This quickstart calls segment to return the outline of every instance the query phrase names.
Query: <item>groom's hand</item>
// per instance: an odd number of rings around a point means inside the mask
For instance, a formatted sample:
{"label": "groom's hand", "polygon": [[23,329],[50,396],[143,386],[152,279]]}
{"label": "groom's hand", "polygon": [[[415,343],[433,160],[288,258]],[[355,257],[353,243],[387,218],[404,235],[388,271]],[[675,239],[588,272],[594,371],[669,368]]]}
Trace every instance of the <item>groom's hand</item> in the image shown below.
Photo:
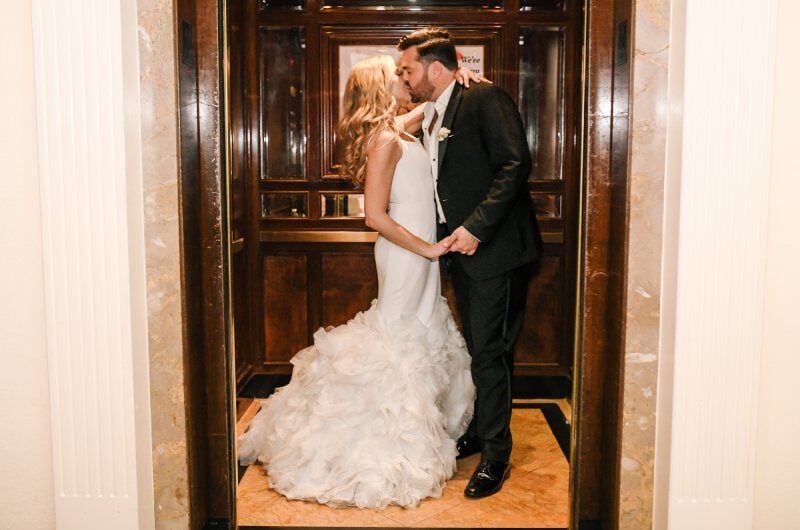
{"label": "groom's hand", "polygon": [[470,256],[474,254],[477,249],[480,241],[462,226],[459,226],[450,236],[455,238],[450,247],[450,252],[458,252]]}

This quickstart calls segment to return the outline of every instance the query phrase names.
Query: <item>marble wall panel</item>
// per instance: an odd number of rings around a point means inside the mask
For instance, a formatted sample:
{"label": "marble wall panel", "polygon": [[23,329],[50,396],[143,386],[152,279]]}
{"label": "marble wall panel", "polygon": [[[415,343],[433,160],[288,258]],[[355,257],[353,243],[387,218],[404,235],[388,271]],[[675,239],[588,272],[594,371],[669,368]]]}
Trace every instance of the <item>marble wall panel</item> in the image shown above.
{"label": "marble wall panel", "polygon": [[177,115],[174,10],[174,0],[137,0],[138,16],[142,155],[150,365],[152,425],[156,528],[189,528],[189,479],[187,455],[182,324],[178,168]]}
{"label": "marble wall panel", "polygon": [[629,220],[623,411],[621,440],[619,529],[643,530],[652,527],[653,482],[657,375],[660,331],[660,303],[663,230],[665,155],[666,151],[668,62],[670,50],[670,0],[636,0],[634,4],[634,20],[633,43],[634,51],[630,157]]}

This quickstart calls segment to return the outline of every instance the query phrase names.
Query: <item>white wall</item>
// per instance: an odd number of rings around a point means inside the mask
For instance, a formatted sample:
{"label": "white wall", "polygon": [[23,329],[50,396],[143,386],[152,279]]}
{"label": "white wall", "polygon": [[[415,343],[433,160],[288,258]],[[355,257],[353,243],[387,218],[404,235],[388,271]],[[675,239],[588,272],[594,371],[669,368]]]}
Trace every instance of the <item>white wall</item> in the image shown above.
{"label": "white wall", "polygon": [[0,99],[3,103],[3,122],[0,128],[0,258],[0,478],[0,529],[49,529],[55,526],[50,419],[45,329],[40,206],[37,163],[32,29],[30,0],[17,0],[3,3],[3,13],[0,17],[0,71],[4,74],[0,87]]}
{"label": "white wall", "polygon": [[795,0],[781,0],[779,8],[775,86],[772,167],[769,210],[767,264],[764,317],[764,347],[761,362],[754,523],[755,530],[792,530],[800,528],[800,398],[798,394],[800,371],[800,229],[800,105],[797,98],[800,88],[800,32],[796,28],[800,15],[800,4]]}

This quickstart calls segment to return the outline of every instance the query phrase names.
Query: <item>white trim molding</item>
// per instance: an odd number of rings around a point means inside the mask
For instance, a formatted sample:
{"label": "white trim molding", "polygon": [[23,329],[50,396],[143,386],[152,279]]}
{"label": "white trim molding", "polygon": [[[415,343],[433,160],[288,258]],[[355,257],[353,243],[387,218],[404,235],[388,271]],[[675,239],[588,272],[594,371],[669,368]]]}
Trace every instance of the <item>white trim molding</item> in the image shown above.
{"label": "white trim molding", "polygon": [[[756,4],[743,0],[720,2],[685,2],[685,63],[683,87],[682,131],[677,130],[681,144],[680,191],[676,291],[674,299],[674,341],[664,341],[675,350],[664,354],[674,360],[670,443],[659,447],[669,451],[668,528],[678,530],[742,530],[752,528],[758,385],[762,337],[766,235],[770,165],[777,0],[765,0]],[[670,249],[665,247],[665,259],[670,259]],[[657,456],[657,462],[664,462],[663,454]],[[666,206],[667,214],[677,208]]]}
{"label": "white trim molding", "polygon": [[73,1],[33,0],[32,8],[45,288],[56,516],[58,528],[136,529],[153,527],[153,490],[150,421],[142,201],[136,9],[136,1],[77,0]]}

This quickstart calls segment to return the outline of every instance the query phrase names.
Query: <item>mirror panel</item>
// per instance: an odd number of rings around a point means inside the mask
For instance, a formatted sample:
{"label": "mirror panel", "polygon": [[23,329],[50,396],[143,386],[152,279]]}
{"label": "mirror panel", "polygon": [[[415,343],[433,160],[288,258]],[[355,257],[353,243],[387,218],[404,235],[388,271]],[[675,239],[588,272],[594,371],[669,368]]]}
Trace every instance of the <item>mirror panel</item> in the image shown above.
{"label": "mirror panel", "polygon": [[266,180],[282,180],[305,179],[306,134],[305,97],[305,33],[303,28],[290,28],[280,29],[266,28],[259,32],[259,84],[261,92],[260,103],[260,127],[261,137],[260,178]]}
{"label": "mirror panel", "polygon": [[364,203],[364,197],[363,193],[320,193],[320,218],[324,219],[347,218],[362,218],[365,216]]}
{"label": "mirror panel", "polygon": [[269,192],[261,194],[261,218],[266,219],[303,219],[308,218],[308,193],[303,192],[299,193],[283,192]]}
{"label": "mirror panel", "polygon": [[519,107],[523,120],[533,163],[532,167],[531,180],[562,180],[564,123],[563,116],[563,80],[564,34],[563,28],[543,27],[529,27],[520,29],[519,40],[519,76],[518,95]]}

